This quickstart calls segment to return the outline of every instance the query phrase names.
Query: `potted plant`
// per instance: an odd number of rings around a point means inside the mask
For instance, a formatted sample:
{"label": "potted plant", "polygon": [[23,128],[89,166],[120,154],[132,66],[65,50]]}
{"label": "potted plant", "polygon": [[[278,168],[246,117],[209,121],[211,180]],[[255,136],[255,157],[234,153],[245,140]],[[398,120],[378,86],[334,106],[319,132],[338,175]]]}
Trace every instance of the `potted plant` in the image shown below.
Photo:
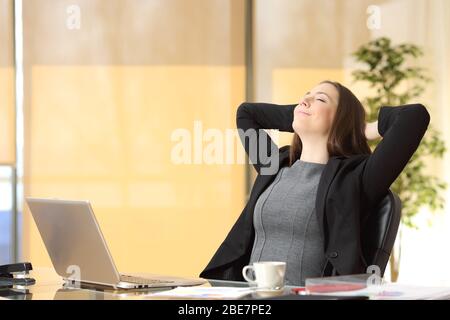
{"label": "potted plant", "polygon": [[[389,38],[382,37],[363,45],[351,55],[365,68],[351,72],[355,82],[360,81],[367,82],[373,94],[361,100],[367,111],[367,122],[377,121],[380,106],[396,106],[416,102],[425,90],[425,85],[431,81],[423,68],[411,64],[423,55],[422,49],[413,44],[406,44],[393,45]],[[402,217],[398,236],[390,260],[391,280],[396,281],[399,274],[399,264],[401,256],[402,227],[418,228],[413,219],[422,206],[426,206],[433,212],[444,207],[445,200],[440,193],[447,188],[447,184],[438,177],[427,175],[424,170],[426,166],[424,161],[425,157],[442,158],[446,150],[444,142],[440,137],[440,133],[430,125],[420,145],[401,174],[391,186],[391,190],[397,194],[402,202]],[[373,151],[379,141],[369,141],[369,144]]]}

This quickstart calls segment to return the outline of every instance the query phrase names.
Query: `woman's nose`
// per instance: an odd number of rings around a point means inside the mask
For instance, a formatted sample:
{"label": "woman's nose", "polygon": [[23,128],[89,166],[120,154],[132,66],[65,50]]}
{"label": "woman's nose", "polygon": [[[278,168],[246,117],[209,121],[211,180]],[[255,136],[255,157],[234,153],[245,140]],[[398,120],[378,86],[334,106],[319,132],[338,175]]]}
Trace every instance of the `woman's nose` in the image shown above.
{"label": "woman's nose", "polygon": [[306,97],[303,99],[301,104],[305,107],[309,108],[311,103],[311,102],[309,97]]}

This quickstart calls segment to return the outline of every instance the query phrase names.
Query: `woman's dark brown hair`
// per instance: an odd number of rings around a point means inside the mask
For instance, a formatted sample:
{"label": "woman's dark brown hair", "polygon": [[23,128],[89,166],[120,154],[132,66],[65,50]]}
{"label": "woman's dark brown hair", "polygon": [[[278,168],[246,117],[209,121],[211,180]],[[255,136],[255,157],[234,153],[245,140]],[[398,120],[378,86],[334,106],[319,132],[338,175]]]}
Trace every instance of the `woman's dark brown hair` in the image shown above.
{"label": "woman's dark brown hair", "polygon": [[[327,148],[329,156],[348,156],[362,154],[372,154],[365,135],[365,110],[358,98],[347,88],[339,83],[327,80],[320,83],[327,83],[332,85],[338,90],[339,96],[339,100],[336,112],[327,142]],[[302,141],[298,134],[294,133],[293,139],[291,144],[290,153],[290,165],[300,158],[302,150]]]}

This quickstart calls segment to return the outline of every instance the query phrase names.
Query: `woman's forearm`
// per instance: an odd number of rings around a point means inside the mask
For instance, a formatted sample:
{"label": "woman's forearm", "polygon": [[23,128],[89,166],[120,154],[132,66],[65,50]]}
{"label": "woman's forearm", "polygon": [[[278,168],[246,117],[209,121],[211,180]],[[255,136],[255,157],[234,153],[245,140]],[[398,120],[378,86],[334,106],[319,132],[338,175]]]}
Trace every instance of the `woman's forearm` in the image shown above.
{"label": "woman's forearm", "polygon": [[294,109],[297,105],[280,105],[265,103],[242,103],[237,110],[237,127],[245,130],[249,128],[258,129],[275,129],[286,132],[293,132],[292,126]]}
{"label": "woman's forearm", "polygon": [[[430,116],[426,108],[420,104],[411,104],[394,107],[388,106],[381,106],[378,116],[378,134],[384,138],[377,146],[366,162],[362,179],[363,190],[369,202],[374,204],[378,203],[385,195],[387,191],[401,173],[419,146],[430,122]],[[375,135],[374,123],[366,125],[366,135],[373,138]]]}

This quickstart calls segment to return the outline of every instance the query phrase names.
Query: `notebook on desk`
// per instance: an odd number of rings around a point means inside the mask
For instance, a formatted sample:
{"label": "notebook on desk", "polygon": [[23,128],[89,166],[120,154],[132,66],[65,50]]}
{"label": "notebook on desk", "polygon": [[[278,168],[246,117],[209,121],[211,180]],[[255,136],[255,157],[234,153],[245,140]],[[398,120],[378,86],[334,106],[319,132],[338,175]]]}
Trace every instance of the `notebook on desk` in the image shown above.
{"label": "notebook on desk", "polygon": [[112,258],[89,201],[76,201],[49,199],[25,198],[27,202],[57,274],[66,280],[124,289],[157,288],[200,285],[207,281],[200,279],[189,279],[159,275],[152,275],[148,277],[137,277],[119,273]]}

